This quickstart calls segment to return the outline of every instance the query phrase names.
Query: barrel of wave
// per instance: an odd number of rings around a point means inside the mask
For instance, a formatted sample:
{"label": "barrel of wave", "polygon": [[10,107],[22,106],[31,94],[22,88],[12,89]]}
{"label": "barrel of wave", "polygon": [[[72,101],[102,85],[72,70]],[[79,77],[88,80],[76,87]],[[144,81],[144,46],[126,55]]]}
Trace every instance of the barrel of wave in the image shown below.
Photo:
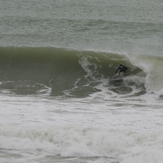
{"label": "barrel of wave", "polygon": [[137,55],[130,57],[131,62],[135,65],[142,69],[146,74],[145,86],[148,93],[149,92],[153,92],[158,91],[162,89],[163,89],[163,57],[157,56],[141,55]]}

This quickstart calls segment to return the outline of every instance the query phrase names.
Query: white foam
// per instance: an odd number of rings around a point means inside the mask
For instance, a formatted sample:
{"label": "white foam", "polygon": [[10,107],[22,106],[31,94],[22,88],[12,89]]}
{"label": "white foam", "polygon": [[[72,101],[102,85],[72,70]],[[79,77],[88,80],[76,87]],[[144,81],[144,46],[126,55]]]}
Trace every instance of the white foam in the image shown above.
{"label": "white foam", "polygon": [[162,107],[162,104],[153,103],[153,101],[144,104],[145,98],[140,101],[141,97],[138,100],[138,97],[125,99],[124,96],[116,98],[117,94],[112,94],[112,98],[104,99],[110,95],[106,93],[104,97],[92,101],[92,96],[84,99],[59,99],[51,100],[40,98],[25,97],[1,96],[1,107],[0,112],[1,116],[0,123],[0,148],[3,149],[13,151],[20,151],[27,162],[28,160],[24,154],[30,152],[34,154],[33,159],[37,159],[36,154],[41,151],[41,157],[44,157],[48,155],[59,155],[63,157],[101,157],[114,158],[121,162],[128,162],[132,160],[132,163],[137,163],[137,161],[144,163],[148,160],[149,163],[153,163],[155,161],[161,163],[162,159],[161,145],[163,130],[161,130],[162,122],[162,109],[153,109],[156,107]]}
{"label": "white foam", "polygon": [[163,132],[159,132],[154,130],[149,131],[148,129],[141,131],[140,129],[134,130],[136,128],[132,125],[124,128],[118,129],[116,125],[115,129],[97,128],[93,127],[89,128],[74,126],[63,127],[54,125],[55,126],[38,128],[34,127],[29,128],[15,128],[6,129],[5,133],[3,129],[3,136],[1,136],[1,147],[5,149],[12,150],[36,153],[41,151],[43,155],[47,153],[51,155],[60,155],[63,157],[111,157],[121,161],[122,162],[128,162],[132,160],[133,163],[136,163],[138,159],[142,163],[145,161],[149,160],[150,163],[153,163],[154,160],[161,163],[162,155],[161,148],[160,144],[163,140],[161,136]]}

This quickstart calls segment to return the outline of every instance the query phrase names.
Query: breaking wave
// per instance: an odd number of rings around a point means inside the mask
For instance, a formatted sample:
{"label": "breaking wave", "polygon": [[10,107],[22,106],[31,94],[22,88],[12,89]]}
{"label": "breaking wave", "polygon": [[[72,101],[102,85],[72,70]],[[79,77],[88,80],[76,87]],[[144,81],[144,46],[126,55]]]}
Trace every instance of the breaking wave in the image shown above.
{"label": "breaking wave", "polygon": [[[159,57],[140,55],[135,55],[117,54],[105,52],[83,51],[67,49],[62,49],[50,47],[0,47],[0,82],[1,80],[0,88],[1,92],[8,90],[11,92],[18,94],[29,94],[44,93],[50,91],[50,95],[67,95],[77,97],[84,97],[89,95],[95,92],[101,91],[101,84],[103,88],[107,88],[115,92],[120,94],[129,93],[133,90],[133,87],[139,90],[139,93],[143,93],[153,91],[157,91],[163,88],[163,82],[162,84],[163,76],[159,74],[161,74],[163,70],[162,69],[163,58]],[[129,69],[126,76],[124,78],[123,82],[111,82],[110,79],[115,75],[115,71],[119,64],[125,64]]]}

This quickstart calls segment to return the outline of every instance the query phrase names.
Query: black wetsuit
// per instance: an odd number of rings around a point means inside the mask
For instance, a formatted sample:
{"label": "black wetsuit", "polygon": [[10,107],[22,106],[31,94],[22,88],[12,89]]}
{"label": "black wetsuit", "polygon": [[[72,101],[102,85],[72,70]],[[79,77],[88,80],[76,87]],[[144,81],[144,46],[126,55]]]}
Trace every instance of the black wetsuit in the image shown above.
{"label": "black wetsuit", "polygon": [[122,65],[120,65],[116,71],[117,74],[118,70],[120,72],[124,72],[125,73],[126,72],[128,68]]}

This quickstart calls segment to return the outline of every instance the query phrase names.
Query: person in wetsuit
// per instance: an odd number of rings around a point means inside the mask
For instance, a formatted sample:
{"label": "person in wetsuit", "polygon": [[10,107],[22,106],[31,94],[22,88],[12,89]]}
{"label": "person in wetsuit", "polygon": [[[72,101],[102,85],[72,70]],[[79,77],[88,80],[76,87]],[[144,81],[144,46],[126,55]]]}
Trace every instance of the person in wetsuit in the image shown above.
{"label": "person in wetsuit", "polygon": [[120,75],[123,71],[124,75],[125,73],[126,72],[128,68],[125,66],[121,64],[120,65],[117,69],[115,73],[116,74],[118,74],[120,79],[121,77],[121,75]]}

